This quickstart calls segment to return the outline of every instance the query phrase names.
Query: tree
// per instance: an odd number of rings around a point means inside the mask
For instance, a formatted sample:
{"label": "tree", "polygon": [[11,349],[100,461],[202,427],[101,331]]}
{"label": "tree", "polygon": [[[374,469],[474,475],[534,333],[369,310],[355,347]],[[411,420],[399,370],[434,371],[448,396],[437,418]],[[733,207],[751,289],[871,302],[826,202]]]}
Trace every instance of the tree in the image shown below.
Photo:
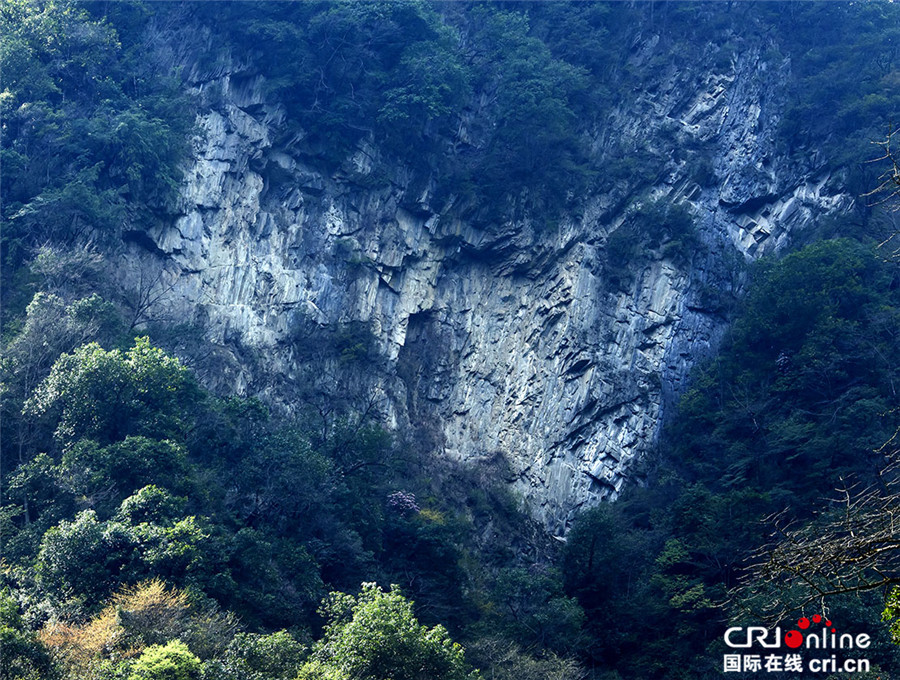
{"label": "tree", "polygon": [[[0,446],[7,454],[7,473],[17,466],[19,474],[27,471],[23,468],[34,463],[33,457],[50,443],[42,428],[36,428],[32,418],[22,416],[23,405],[48,374],[61,353],[68,352],[90,340],[114,337],[117,318],[112,305],[95,294],[69,303],[55,293],[39,292],[32,299],[26,310],[26,317],[20,330],[4,349],[4,356],[0,364],[0,416],[3,420]],[[25,524],[36,518],[35,508],[31,507],[28,488],[20,487]],[[56,267],[49,262],[53,257],[46,249],[36,258],[43,263],[45,272]],[[79,257],[74,256],[61,262],[60,269],[77,270]],[[56,284],[46,280],[47,285],[54,288],[66,287],[62,282],[63,274],[56,272],[45,276],[59,279]],[[45,486],[42,491],[45,496],[51,489]]]}
{"label": "tree", "polygon": [[212,676],[220,680],[294,680],[308,651],[308,647],[295,639],[286,630],[270,634],[238,633],[231,641],[222,659],[209,663],[204,670],[207,675],[210,669],[216,667]]}
{"label": "tree", "polygon": [[188,582],[202,586],[210,576],[220,570],[221,564],[212,565],[220,557],[216,540],[210,536],[208,522],[203,517],[173,517],[178,501],[159,489],[148,487],[122,502],[119,513],[110,521],[99,521],[95,510],[84,510],[71,521],[64,521],[44,533],[37,559],[36,568],[38,581],[52,599],[79,607],[95,608],[118,584],[135,582],[150,577],[158,577],[174,583]]}
{"label": "tree", "polygon": [[145,650],[135,664],[132,673],[128,676],[128,680],[200,680],[201,665],[200,661],[182,641],[174,640],[164,645],[150,647]]}
{"label": "tree", "polygon": [[7,588],[0,592],[0,658],[0,680],[50,680],[57,677],[56,671],[46,648],[27,628],[18,610],[18,605]]}
{"label": "tree", "polygon": [[56,440],[66,448],[80,439],[89,438],[103,444],[115,442],[129,435],[140,435],[161,438],[177,433],[181,414],[190,384],[187,370],[177,359],[150,345],[148,337],[138,337],[130,349],[106,351],[98,343],[90,343],[60,357],[53,366],[48,377],[40,384],[25,404],[25,411],[27,415],[56,417],[58,424],[55,433]]}
{"label": "tree", "polygon": [[496,610],[495,616],[486,617],[489,626],[495,631],[503,631],[507,637],[518,641],[528,648],[546,649],[558,653],[572,653],[577,650],[581,642],[581,628],[585,621],[584,611],[575,599],[565,596],[560,575],[554,570],[536,565],[530,569],[520,568],[506,568],[499,570],[491,594]]}
{"label": "tree", "polygon": [[121,441],[102,448],[89,439],[79,440],[63,456],[59,477],[62,485],[92,506],[110,496],[115,505],[134,492],[150,484],[157,484],[171,490],[177,491],[184,486],[188,471],[185,451],[181,446],[170,440],[159,441],[139,436],[130,436]]}
{"label": "tree", "polygon": [[[0,60],[4,65],[4,84],[0,99],[0,116],[5,121],[1,152],[5,169],[2,179],[4,242],[10,249],[4,269],[14,271],[30,247],[47,239],[70,241],[98,230],[115,230],[126,218],[134,225],[174,196],[174,185],[180,177],[179,164],[189,151],[188,138],[194,119],[187,95],[181,90],[171,67],[147,41],[134,46],[136,35],[122,20],[118,28],[113,21],[90,16],[93,10],[54,0],[40,3],[4,0],[0,4]],[[131,17],[146,27],[151,12],[131,11]],[[113,16],[123,20],[128,12],[111,10]]]}
{"label": "tree", "polygon": [[490,670],[491,680],[583,680],[588,676],[575,659],[556,656],[553,652],[544,652],[535,657],[521,650],[518,645],[500,636],[481,637],[468,649],[471,654],[481,660],[482,667]]}
{"label": "tree", "polygon": [[375,583],[364,583],[359,597],[335,592],[325,601],[321,613],[329,619],[323,638],[315,645],[311,659],[301,668],[298,680],[419,680],[476,680],[480,675],[466,664],[462,647],[451,640],[446,630],[439,625],[429,629],[418,623],[413,612],[413,604],[399,593],[395,585],[390,592],[383,592]]}
{"label": "tree", "polygon": [[56,620],[49,623],[41,630],[40,637],[66,671],[66,678],[85,677],[108,677],[101,672],[123,659],[133,659],[143,652],[160,648],[175,640],[182,642],[200,657],[207,658],[225,654],[232,644],[238,624],[234,616],[198,599],[196,594],[168,587],[159,578],[119,590],[99,613],[83,623],[72,623]]}
{"label": "tree", "polygon": [[524,203],[525,209],[541,214],[553,214],[565,203],[569,194],[575,195],[585,187],[591,174],[586,162],[585,146],[577,130],[578,115],[576,103],[587,88],[586,71],[553,57],[547,44],[531,35],[528,16],[520,12],[488,10],[478,7],[474,18],[479,28],[472,34],[477,89],[483,96],[478,108],[483,117],[472,122],[472,138],[481,150],[470,159],[464,159],[456,184],[473,189],[475,201],[493,212],[492,217],[503,217],[503,207]]}
{"label": "tree", "polygon": [[782,620],[793,610],[820,601],[824,607],[825,599],[845,594],[889,589],[884,616],[885,620],[892,620],[892,634],[900,643],[900,627],[897,622],[900,612],[900,547],[896,519],[900,513],[900,480],[896,461],[881,472],[880,484],[861,491],[848,487],[841,489],[841,497],[833,508],[828,508],[814,520],[798,527],[787,526],[782,517],[774,518],[775,526],[773,541],[758,552],[756,563],[749,568],[741,586],[731,591],[734,599],[756,608],[770,621]]}

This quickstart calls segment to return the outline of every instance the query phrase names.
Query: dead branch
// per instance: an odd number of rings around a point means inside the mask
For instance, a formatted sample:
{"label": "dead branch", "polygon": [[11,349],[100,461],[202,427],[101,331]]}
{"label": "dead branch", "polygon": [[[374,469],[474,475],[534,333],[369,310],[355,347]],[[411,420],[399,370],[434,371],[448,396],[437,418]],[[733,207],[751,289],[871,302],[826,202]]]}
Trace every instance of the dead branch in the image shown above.
{"label": "dead branch", "polygon": [[782,619],[791,611],[837,595],[883,589],[900,584],[900,477],[896,455],[892,455],[873,486],[860,490],[851,485],[842,486],[830,507],[815,519],[799,527],[792,526],[781,513],[768,519],[774,527],[771,542],[756,553],[752,564],[743,575],[739,586],[731,592],[733,602],[764,599],[766,611],[756,612],[770,621]]}

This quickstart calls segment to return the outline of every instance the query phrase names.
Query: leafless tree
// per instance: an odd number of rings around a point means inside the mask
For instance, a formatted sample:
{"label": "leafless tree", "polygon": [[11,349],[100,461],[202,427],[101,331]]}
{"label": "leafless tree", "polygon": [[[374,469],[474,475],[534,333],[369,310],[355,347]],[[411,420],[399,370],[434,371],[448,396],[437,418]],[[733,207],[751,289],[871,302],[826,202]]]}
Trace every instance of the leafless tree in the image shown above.
{"label": "leafless tree", "polygon": [[124,298],[126,304],[130,311],[129,329],[133,329],[146,322],[153,320],[151,313],[154,307],[166,297],[175,288],[175,280],[166,283],[165,277],[166,271],[161,268],[152,268],[143,265],[140,269],[136,286],[125,293]]}
{"label": "leafless tree", "polygon": [[900,210],[900,205],[895,201],[900,194],[900,157],[893,145],[893,136],[898,133],[891,125],[885,140],[872,142],[881,148],[882,154],[876,158],[870,160],[869,163],[888,164],[885,170],[878,178],[880,184],[862,196],[877,199],[870,205],[879,205],[890,204],[892,211]]}
{"label": "leafless tree", "polygon": [[900,261],[900,228],[897,223],[900,204],[900,153],[896,150],[893,137],[898,133],[891,125],[884,140],[872,142],[881,149],[880,155],[866,162],[884,166],[884,170],[877,178],[878,183],[876,187],[864,194],[863,198],[868,199],[868,207],[881,207],[881,218],[887,223],[881,237],[879,247],[887,260]]}
{"label": "leafless tree", "polygon": [[69,299],[79,294],[95,288],[100,278],[104,263],[103,256],[97,251],[92,242],[88,242],[67,248],[56,246],[48,242],[38,248],[30,265],[30,271],[41,279],[41,290]]}
{"label": "leafless tree", "polygon": [[895,451],[874,485],[861,489],[848,485],[838,489],[838,497],[815,519],[797,527],[787,523],[783,514],[769,519],[775,525],[771,542],[757,552],[755,561],[745,574],[741,584],[732,591],[733,598],[745,602],[764,602],[755,613],[770,621],[783,620],[792,611],[836,595],[886,589],[900,585],[900,465]]}

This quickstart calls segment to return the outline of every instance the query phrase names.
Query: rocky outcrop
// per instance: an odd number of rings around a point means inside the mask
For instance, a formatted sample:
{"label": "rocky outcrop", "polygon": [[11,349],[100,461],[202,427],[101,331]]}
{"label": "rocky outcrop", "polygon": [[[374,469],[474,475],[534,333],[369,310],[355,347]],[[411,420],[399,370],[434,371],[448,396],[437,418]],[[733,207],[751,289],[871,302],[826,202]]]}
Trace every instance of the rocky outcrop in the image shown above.
{"label": "rocky outcrop", "polygon": [[[596,168],[602,173],[615,149],[635,148],[641,163],[654,163],[652,183],[638,187],[626,178],[608,184],[552,229],[527,220],[479,229],[434,203],[430,189],[414,189],[403,167],[381,176],[377,148],[364,147],[340,170],[326,174],[297,152],[278,102],[266,101],[263,79],[237,64],[190,76],[196,92],[220,92],[200,116],[194,162],[186,173],[177,220],[150,231],[153,246],[135,240],[122,252],[121,283],[127,289],[156,284],[153,317],[198,326],[208,346],[202,376],[213,387],[259,395],[290,410],[310,395],[355,395],[377,405],[386,422],[403,433],[411,445],[475,466],[506,460],[510,484],[551,532],[561,535],[578,507],[617,497],[638,458],[651,448],[665,413],[684,384],[690,367],[717,345],[727,320],[723,309],[742,286],[741,262],[779,249],[826,212],[848,209],[852,201],[810,156],[780,154],[775,139],[787,62],[771,63],[751,49],[726,67],[665,72],[613,112],[593,138]],[[624,275],[611,267],[606,242],[632,218],[639,203],[652,200],[683,203],[693,217],[697,238],[687,252],[656,247],[636,255]],[[631,58],[649,60],[659,43],[646,37]],[[147,270],[162,271],[161,277],[141,278]]]}

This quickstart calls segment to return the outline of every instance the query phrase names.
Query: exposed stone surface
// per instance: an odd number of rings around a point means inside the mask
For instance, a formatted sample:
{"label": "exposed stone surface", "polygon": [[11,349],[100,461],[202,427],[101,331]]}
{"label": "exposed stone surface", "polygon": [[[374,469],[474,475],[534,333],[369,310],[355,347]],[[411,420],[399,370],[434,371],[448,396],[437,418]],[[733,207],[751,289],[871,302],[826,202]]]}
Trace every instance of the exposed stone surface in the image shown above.
{"label": "exposed stone surface", "polygon": [[[283,137],[284,114],[276,102],[265,101],[262,79],[235,65],[191,74],[195,89],[221,88],[221,101],[201,115],[195,157],[181,190],[181,216],[150,234],[158,250],[132,243],[122,256],[122,286],[140,287],[139,273],[164,269],[154,317],[198,324],[217,357],[201,375],[213,387],[260,395],[290,409],[309,390],[375,396],[389,424],[410,435],[412,443],[475,466],[503,457],[512,471],[510,482],[552,533],[561,534],[577,507],[617,496],[635,460],[653,444],[662,418],[696,360],[714,349],[726,324],[722,304],[742,285],[740,262],[782,247],[823,213],[847,209],[852,202],[811,158],[781,156],[774,141],[786,64],[767,62],[750,50],[721,73],[712,70],[661,74],[655,85],[615,111],[593,143],[599,170],[614,146],[644,146],[659,178],[651,187],[622,184],[584,200],[583,210],[551,230],[525,221],[479,230],[430,204],[430,192],[409,199],[409,179],[401,167],[379,184],[371,174],[377,150],[365,148],[341,171],[330,176],[308,164]],[[652,198],[684,202],[694,217],[701,244],[692,252],[670,257],[664,247],[637,259],[627,280],[612,275],[604,245],[611,234],[629,220],[636,202]],[[697,178],[696,166],[673,151],[694,148],[711,169],[712,178]],[[371,333],[372,351],[347,340],[343,330],[363,327]],[[658,43],[647,38],[633,59],[648,59]]]}

